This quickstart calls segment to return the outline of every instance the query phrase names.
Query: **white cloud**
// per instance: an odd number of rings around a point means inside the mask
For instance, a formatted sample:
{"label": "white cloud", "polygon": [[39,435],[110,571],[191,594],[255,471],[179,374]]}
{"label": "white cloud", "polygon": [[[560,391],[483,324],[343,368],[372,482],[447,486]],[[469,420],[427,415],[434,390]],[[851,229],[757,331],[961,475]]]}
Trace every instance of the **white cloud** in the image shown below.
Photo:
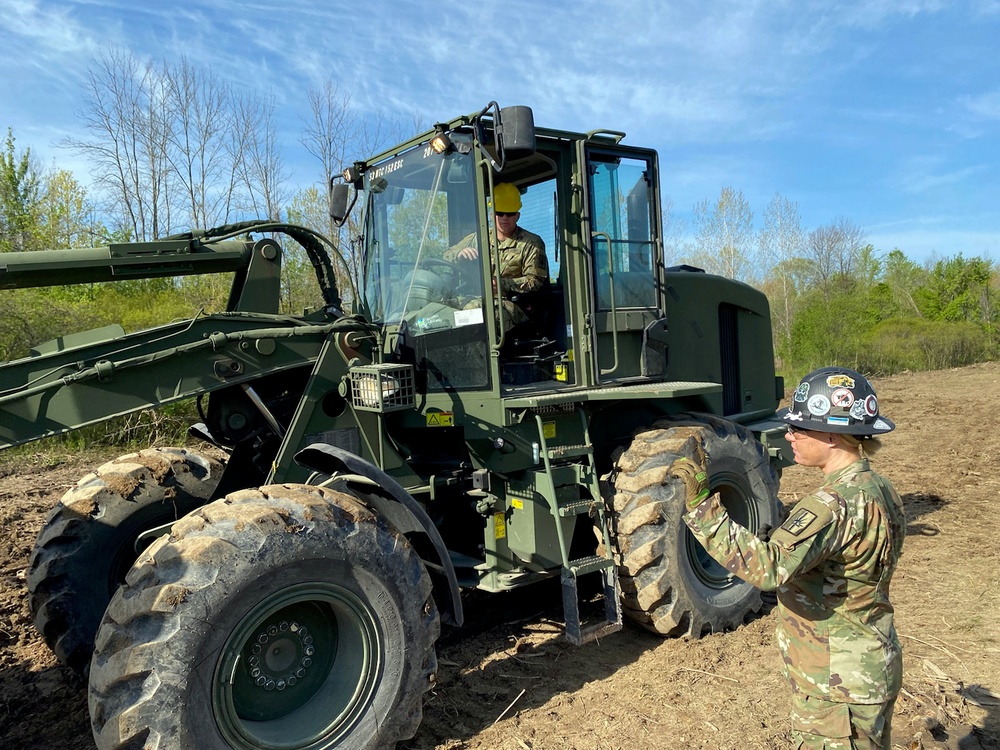
{"label": "white cloud", "polygon": [[989,120],[1000,120],[1000,89],[996,89],[976,96],[967,96],[959,98],[959,103],[973,115],[978,118]]}
{"label": "white cloud", "polygon": [[[533,106],[537,124],[576,131],[604,127],[628,132],[628,143],[659,148],[663,157],[664,189],[675,196],[679,211],[729,185],[765,202],[776,189],[802,204],[803,216],[861,216],[869,207],[894,200],[897,207],[915,196],[963,196],[999,157],[989,138],[978,138],[975,155],[968,154],[967,138],[993,132],[1000,115],[999,64],[992,48],[1000,0],[976,0],[960,7],[942,0],[718,0],[572,0],[458,3],[285,0],[279,7],[268,0],[179,0],[171,5],[144,0],[0,0],[7,49],[0,61],[0,103],[21,144],[64,166],[72,155],[45,149],[82,125],[77,117],[87,72],[110,43],[149,60],[177,62],[182,54],[193,64],[261,98],[274,96],[288,160],[302,159],[297,139],[309,114],[308,91],[331,78],[359,113],[403,122],[406,131],[485,106],[490,101]],[[914,43],[938,37],[957,57],[913,56]]]}
{"label": "white cloud", "polygon": [[[100,46],[92,31],[71,12],[71,7],[63,5],[56,7],[38,0],[0,0],[0,16],[3,20],[5,49],[4,54],[8,61],[4,67],[10,70],[0,83],[0,97],[9,102],[8,94],[34,78],[43,77],[49,81],[57,81],[66,89],[79,81],[88,59],[92,58]],[[13,71],[7,66],[16,66]]]}
{"label": "white cloud", "polygon": [[934,191],[944,188],[951,188],[969,182],[971,178],[988,170],[989,166],[985,164],[976,164],[965,166],[957,166],[940,158],[919,157],[911,160],[908,166],[903,169],[893,181],[896,188],[907,194],[916,195]]}

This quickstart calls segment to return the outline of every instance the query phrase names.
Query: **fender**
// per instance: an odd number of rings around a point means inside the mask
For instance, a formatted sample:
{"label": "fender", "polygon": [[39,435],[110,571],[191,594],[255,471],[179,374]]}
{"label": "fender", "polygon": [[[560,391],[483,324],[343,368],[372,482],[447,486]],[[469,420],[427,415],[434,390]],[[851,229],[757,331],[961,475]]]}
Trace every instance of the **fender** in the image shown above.
{"label": "fender", "polygon": [[450,605],[442,615],[442,619],[449,624],[461,626],[465,620],[456,573],[449,553],[438,530],[425,510],[399,483],[377,466],[350,452],[328,444],[314,443],[295,453],[294,459],[300,466],[326,474],[346,473],[362,476],[380,487],[388,496],[377,493],[369,497],[371,505],[387,519],[398,517],[401,510],[413,524],[410,530],[420,530],[425,532],[439,558],[428,570],[432,573],[437,572],[432,568],[439,566],[446,578],[450,595]]}

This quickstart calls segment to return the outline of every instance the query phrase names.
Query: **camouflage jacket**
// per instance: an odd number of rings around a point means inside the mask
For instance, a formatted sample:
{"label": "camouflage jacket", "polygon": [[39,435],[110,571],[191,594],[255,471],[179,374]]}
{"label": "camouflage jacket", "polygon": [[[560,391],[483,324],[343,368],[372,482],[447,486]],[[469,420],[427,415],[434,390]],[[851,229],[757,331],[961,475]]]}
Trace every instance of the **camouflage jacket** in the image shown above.
{"label": "camouflage jacket", "polygon": [[[507,298],[513,295],[542,289],[548,281],[549,271],[544,242],[539,236],[517,226],[511,236],[499,242],[499,252],[501,296]],[[477,247],[477,235],[473,233],[464,238],[444,254],[444,259],[454,261],[460,250],[469,247]]]}
{"label": "camouflage jacket", "polygon": [[541,237],[517,226],[512,236],[499,242],[499,271],[502,296],[508,297],[514,294],[536,291],[542,288],[548,282],[549,272],[544,243]]}
{"label": "camouflage jacket", "polygon": [[786,678],[797,692],[836,702],[869,704],[882,703],[896,696],[902,684],[901,648],[893,624],[893,609],[889,599],[889,585],[901,551],[906,528],[902,503],[890,483],[874,472],[864,458],[824,477],[822,488],[796,504],[783,525],[766,542],[730,519],[716,494],[685,515],[685,522],[713,558],[739,577],[761,589],[777,591],[777,643],[782,654]]}

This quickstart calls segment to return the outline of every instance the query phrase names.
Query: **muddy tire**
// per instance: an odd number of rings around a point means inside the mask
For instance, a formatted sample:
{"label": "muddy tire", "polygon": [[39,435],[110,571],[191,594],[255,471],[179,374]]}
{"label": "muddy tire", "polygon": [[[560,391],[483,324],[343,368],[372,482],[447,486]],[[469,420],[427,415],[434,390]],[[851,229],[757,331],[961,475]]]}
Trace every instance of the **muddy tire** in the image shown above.
{"label": "muddy tire", "polygon": [[780,505],[777,499],[777,477],[770,465],[766,451],[744,428],[722,419],[699,415],[698,420],[665,420],[636,435],[629,447],[618,455],[612,477],[614,528],[623,600],[623,614],[644,628],[663,635],[694,637],[735,628],[762,606],[760,590],[735,577],[709,557],[684,524],[685,488],[681,481],[669,476],[669,467],[680,456],[694,457],[693,448],[698,441],[705,451],[712,492],[719,492],[732,518],[755,533],[780,525]]}
{"label": "muddy tire", "polygon": [[377,750],[414,735],[421,720],[423,695],[432,686],[436,672],[435,642],[441,629],[428,574],[409,541],[356,499],[337,491],[301,485],[274,485],[234,493],[188,515],[142,554],[110,604],[99,631],[90,674],[89,704],[98,748],[197,748],[201,750],[252,748]]}
{"label": "muddy tire", "polygon": [[176,448],[159,448],[128,454],[107,463],[81,479],[50,513],[32,551],[27,575],[29,606],[37,628],[59,660],[81,674],[89,666],[96,631],[107,604],[137,556],[135,542],[142,532],[179,518],[210,499],[224,468],[220,462],[200,452]]}

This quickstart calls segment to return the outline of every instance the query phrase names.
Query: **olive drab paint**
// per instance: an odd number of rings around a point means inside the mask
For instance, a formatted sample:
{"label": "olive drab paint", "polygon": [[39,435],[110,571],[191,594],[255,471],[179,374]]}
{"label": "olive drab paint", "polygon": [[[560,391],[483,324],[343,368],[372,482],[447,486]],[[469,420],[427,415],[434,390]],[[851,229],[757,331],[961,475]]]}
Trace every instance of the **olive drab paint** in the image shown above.
{"label": "olive drab paint", "polygon": [[[4,254],[0,269],[2,289],[226,272],[232,275],[232,289],[225,308],[127,334],[120,326],[66,335],[35,347],[32,356],[0,365],[0,449],[188,399],[199,401],[198,435],[228,452],[227,466],[207,503],[264,486],[329,486],[355,495],[375,516],[418,544],[443,622],[463,623],[463,589],[500,592],[556,577],[562,582],[567,639],[579,644],[621,629],[622,607],[610,497],[623,448],[662,419],[730,436],[754,467],[733,482],[733,492],[770,508],[773,474],[790,460],[776,411],[784,386],[775,375],[769,308],[765,294],[745,284],[688,267],[667,268],[663,248],[659,158],[655,150],[628,144],[623,133],[599,128],[581,133],[535,126],[530,108],[490,105],[481,111],[456,117],[378,154],[362,155],[331,184],[331,210],[337,222],[352,217],[356,266],[348,266],[326,239],[301,225],[256,220],[158,240],[79,250]],[[279,313],[284,242],[304,247],[324,303],[298,316]],[[877,407],[858,392],[849,409],[840,384],[795,393],[796,414],[826,413],[876,423]],[[578,579],[597,578],[605,607],[593,623],[580,615]],[[498,242],[493,211],[520,213],[515,236]],[[123,526],[116,531],[125,550],[165,529]],[[236,712],[225,720],[234,736],[257,731]],[[719,591],[746,583],[720,578]],[[237,654],[241,629],[227,635]],[[461,258],[453,247],[476,249]],[[298,544],[292,532],[279,543]]]}

